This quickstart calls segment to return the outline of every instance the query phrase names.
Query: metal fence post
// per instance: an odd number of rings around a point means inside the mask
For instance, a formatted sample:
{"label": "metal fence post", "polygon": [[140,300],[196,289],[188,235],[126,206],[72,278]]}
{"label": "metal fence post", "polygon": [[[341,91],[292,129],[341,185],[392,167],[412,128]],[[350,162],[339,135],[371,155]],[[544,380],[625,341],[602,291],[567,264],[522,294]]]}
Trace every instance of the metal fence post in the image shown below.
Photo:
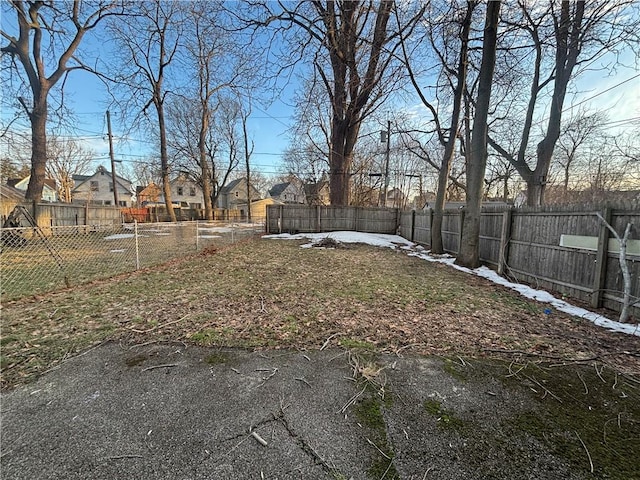
{"label": "metal fence post", "polygon": [[195,234],[196,240],[196,251],[200,250],[199,249],[199,222],[197,219],[195,222],[196,236]]}
{"label": "metal fence post", "polygon": [[136,266],[136,270],[140,270],[139,246],[138,235],[138,224],[137,220],[134,220],[134,230],[135,246]]}

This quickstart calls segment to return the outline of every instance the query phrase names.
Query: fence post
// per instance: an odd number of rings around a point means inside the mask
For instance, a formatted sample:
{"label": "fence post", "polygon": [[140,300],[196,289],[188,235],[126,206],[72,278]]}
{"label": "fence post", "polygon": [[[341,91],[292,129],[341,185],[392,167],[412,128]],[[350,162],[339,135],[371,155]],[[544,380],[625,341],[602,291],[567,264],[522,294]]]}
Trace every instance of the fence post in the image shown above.
{"label": "fence post", "polygon": [[358,206],[354,206],[356,207],[352,207],[355,209],[354,214],[354,224],[353,231],[359,231],[358,228],[358,216],[359,208]]}
{"label": "fence post", "polygon": [[272,206],[268,205],[266,206],[265,217],[265,232],[266,234],[270,234],[269,217],[270,207]]}
{"label": "fence post", "polygon": [[411,223],[411,227],[410,240],[413,244],[414,240],[415,224],[416,213],[415,209],[413,211],[412,209]]}
{"label": "fence post", "polygon": [[135,248],[136,266],[136,270],[140,270],[139,246],[138,235],[138,225],[137,220],[134,220],[134,228]]}
{"label": "fence post", "polygon": [[196,251],[200,250],[199,249],[199,224],[198,220],[195,221],[196,237]]}
{"label": "fence post", "polygon": [[[593,291],[591,298],[591,307],[598,308],[602,306],[602,295],[606,280],[606,275],[608,256],[609,230],[604,223],[600,221],[599,230],[597,251],[594,276]],[[607,207],[600,212],[602,217],[607,223],[611,224],[611,209]]]}
{"label": "fence post", "polygon": [[316,207],[316,232],[318,233],[322,232],[321,217],[321,206],[319,203]]}
{"label": "fence post", "polygon": [[458,249],[456,253],[457,254],[459,254],[461,250],[462,243],[463,229],[465,214],[465,209],[463,208],[459,210],[459,228],[458,245]]}
{"label": "fence post", "polygon": [[503,213],[502,224],[499,252],[497,274],[503,275],[508,264],[509,246],[512,224],[512,208],[510,207]]}
{"label": "fence post", "polygon": [[283,205],[280,205],[279,208],[278,230],[278,234],[282,234],[282,230],[283,214]]}
{"label": "fence post", "polygon": [[428,209],[428,224],[429,228],[428,230],[429,234],[427,238],[428,238],[428,243],[430,250],[432,247],[432,240],[433,216],[433,210],[430,206]]}

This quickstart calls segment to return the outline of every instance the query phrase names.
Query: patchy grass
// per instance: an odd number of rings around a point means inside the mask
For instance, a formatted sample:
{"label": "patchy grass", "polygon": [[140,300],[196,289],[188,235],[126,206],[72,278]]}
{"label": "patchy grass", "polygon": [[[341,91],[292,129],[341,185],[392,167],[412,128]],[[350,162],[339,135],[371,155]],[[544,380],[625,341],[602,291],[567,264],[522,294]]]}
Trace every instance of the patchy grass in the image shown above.
{"label": "patchy grass", "polygon": [[[605,355],[607,361],[631,372],[640,371],[638,358],[620,352],[637,352],[637,338],[608,332],[579,319],[560,313],[544,314],[545,306],[520,297],[514,292],[441,265],[422,261],[400,252],[360,245],[347,249],[300,249],[300,242],[261,240],[248,241],[163,265],[45,295],[4,303],[2,315],[2,384],[4,388],[21,384],[70,356],[108,339],[141,343],[152,341],[182,341],[211,346],[258,348],[318,348],[333,335],[329,343],[352,349],[433,354],[453,358],[457,355],[479,356],[505,351],[559,358],[591,358]],[[457,370],[454,359],[450,369]]]}

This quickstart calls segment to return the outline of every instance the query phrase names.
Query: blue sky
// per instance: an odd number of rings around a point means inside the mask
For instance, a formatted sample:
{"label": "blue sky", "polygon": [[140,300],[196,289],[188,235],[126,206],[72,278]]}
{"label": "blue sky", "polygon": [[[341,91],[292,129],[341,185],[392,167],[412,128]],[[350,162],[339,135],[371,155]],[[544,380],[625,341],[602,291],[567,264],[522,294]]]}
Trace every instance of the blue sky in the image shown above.
{"label": "blue sky", "polygon": [[[608,110],[612,129],[630,127],[630,119],[640,119],[640,74],[637,67],[627,68],[619,68],[612,74],[606,70],[593,70],[583,75],[578,86],[579,94],[572,98],[568,98],[565,108],[570,114],[569,105],[582,102],[592,110]],[[96,153],[96,163],[108,166],[109,158],[105,112],[108,107],[108,99],[105,84],[86,72],[73,72],[68,79],[65,90],[66,103],[75,112],[77,120],[75,135],[81,138],[85,145]],[[284,90],[283,96],[267,108],[255,104],[249,122],[249,134],[255,145],[252,161],[254,169],[271,175],[278,173],[282,155],[289,142],[287,134],[293,126],[293,97],[296,86],[295,81]],[[118,160],[140,161],[151,156],[157,156],[155,145],[149,141],[145,132],[132,133],[127,139],[122,138],[123,132],[127,130],[127,126],[118,124],[118,112],[112,112],[112,125],[115,138],[115,155]],[[109,56],[107,49],[108,42],[100,43],[90,33],[86,38],[84,48],[99,51],[104,58]],[[415,103],[403,106],[420,115],[429,116],[416,98]],[[2,18],[3,28],[11,29],[12,18]],[[624,60],[631,65],[634,60],[629,52]]]}

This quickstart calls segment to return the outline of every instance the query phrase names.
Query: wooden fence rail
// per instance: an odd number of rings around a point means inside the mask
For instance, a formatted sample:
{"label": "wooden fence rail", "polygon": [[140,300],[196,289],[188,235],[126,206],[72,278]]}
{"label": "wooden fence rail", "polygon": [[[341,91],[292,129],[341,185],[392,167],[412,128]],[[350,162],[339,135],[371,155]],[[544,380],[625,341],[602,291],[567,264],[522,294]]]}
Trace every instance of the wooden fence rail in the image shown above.
{"label": "wooden fence rail", "polygon": [[[596,214],[606,218],[616,231],[622,233],[629,222],[634,225],[628,247],[627,260],[631,272],[633,300],[640,302],[640,211],[636,209],[584,208],[578,209],[574,207],[561,209],[502,208],[483,211],[481,217],[480,240],[480,260],[510,279],[574,298],[594,308],[604,307],[616,311],[621,310],[623,283],[617,244]],[[268,207],[266,227],[268,233],[326,232],[341,230],[351,230],[375,233],[397,233],[414,242],[430,247],[432,211],[401,211],[393,209],[291,205],[279,205]],[[444,250],[453,255],[458,254],[462,229],[464,209],[445,211],[442,229]],[[640,303],[636,303],[629,312],[636,318],[640,317]]]}

